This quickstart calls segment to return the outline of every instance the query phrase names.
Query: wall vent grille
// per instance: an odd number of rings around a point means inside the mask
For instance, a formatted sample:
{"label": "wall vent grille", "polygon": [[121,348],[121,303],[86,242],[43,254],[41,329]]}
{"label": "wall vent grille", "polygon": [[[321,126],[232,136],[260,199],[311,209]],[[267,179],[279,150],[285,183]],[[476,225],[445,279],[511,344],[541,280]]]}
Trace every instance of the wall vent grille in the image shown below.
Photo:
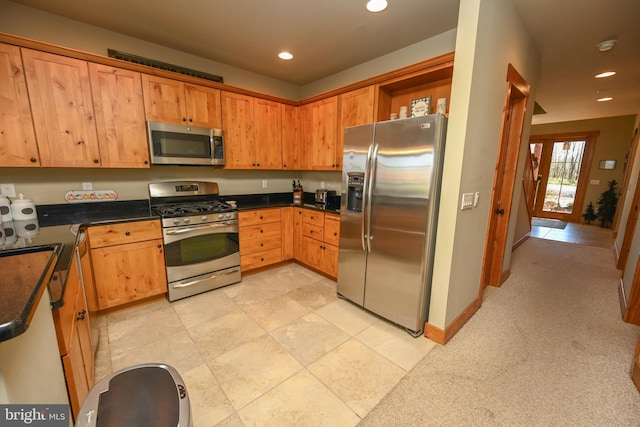
{"label": "wall vent grille", "polygon": [[178,73],[211,81],[223,83],[223,77],[175,65],[166,63],[159,61],[111,49],[108,49],[108,55],[109,57],[155,68]]}

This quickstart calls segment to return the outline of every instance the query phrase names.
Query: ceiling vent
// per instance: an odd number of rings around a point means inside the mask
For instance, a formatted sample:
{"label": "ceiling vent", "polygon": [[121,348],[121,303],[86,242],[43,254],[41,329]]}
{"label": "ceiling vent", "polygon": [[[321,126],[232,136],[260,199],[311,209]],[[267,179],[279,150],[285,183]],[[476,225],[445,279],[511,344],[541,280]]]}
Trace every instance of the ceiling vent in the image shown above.
{"label": "ceiling vent", "polygon": [[148,66],[159,69],[174,72],[215,82],[223,83],[223,77],[174,65],[151,59],[146,58],[131,54],[118,51],[112,49],[108,49],[108,55],[109,57],[137,64]]}

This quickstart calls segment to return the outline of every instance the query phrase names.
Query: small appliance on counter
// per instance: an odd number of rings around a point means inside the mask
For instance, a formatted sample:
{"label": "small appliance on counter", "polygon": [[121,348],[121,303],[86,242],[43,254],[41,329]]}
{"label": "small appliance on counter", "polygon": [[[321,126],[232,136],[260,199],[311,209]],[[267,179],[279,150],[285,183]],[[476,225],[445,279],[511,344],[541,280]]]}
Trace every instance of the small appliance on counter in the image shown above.
{"label": "small appliance on counter", "polygon": [[336,191],[324,189],[317,189],[315,195],[315,202],[316,206],[326,208],[329,202],[329,200],[336,197]]}

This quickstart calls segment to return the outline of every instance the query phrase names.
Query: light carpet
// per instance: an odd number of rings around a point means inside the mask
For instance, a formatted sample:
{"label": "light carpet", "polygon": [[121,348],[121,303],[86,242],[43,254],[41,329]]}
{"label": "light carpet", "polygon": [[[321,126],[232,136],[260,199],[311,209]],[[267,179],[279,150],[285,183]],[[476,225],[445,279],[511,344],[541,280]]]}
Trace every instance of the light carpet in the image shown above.
{"label": "light carpet", "polygon": [[511,275],[500,288],[487,289],[480,309],[447,345],[436,347],[411,370],[398,384],[361,422],[361,426],[474,426],[482,425],[527,426],[640,426],[640,394],[630,379],[631,363],[640,332],[640,327],[622,322],[617,290],[620,274],[615,268],[614,257],[610,249],[530,238],[513,253]]}

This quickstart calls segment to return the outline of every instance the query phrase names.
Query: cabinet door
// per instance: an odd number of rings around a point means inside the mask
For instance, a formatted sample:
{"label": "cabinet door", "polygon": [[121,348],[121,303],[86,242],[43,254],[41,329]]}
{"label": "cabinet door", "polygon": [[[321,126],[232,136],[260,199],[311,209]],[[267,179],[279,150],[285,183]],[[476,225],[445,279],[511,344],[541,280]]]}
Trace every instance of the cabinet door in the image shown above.
{"label": "cabinet door", "polygon": [[299,139],[299,128],[298,107],[282,104],[281,103],[282,115],[282,168],[286,170],[297,170],[301,169],[301,149]]}
{"label": "cabinet door", "polygon": [[75,420],[83,402],[91,387],[87,378],[83,357],[81,344],[77,337],[77,329],[74,327],[74,335],[72,338],[70,350],[68,354],[62,357],[63,367],[69,395],[70,399],[71,409]]}
{"label": "cabinet door", "polygon": [[167,292],[167,286],[162,239],[120,245],[110,246],[91,250],[98,305],[101,310]]}
{"label": "cabinet door", "polygon": [[302,262],[313,268],[321,269],[323,263],[323,257],[322,242],[309,237],[303,236],[302,241]]}
{"label": "cabinet door", "polygon": [[23,48],[22,52],[35,129],[42,166],[55,167],[100,167],[100,158],[88,68],[87,62],[75,59]]}
{"label": "cabinet door", "polygon": [[158,121],[168,123],[183,124],[187,124],[187,116],[185,98],[185,86],[183,82],[165,78],[144,74],[142,74],[143,94],[146,119],[150,121]]}
{"label": "cabinet door", "polygon": [[79,290],[75,304],[75,332],[81,348],[82,354],[82,358],[86,379],[90,389],[93,386],[94,378],[94,357],[93,344],[91,332],[90,321],[84,292],[82,286]]}
{"label": "cabinet door", "polygon": [[253,120],[254,116],[254,107],[253,98],[248,96],[227,92],[222,92],[222,125],[224,132],[226,165],[225,168],[230,169],[251,169],[256,168]]}
{"label": "cabinet door", "polygon": [[220,129],[222,125],[221,110],[220,91],[217,89],[201,86],[189,84],[185,84],[185,98],[188,124],[195,126],[215,128]]}
{"label": "cabinet door", "polygon": [[144,105],[141,80],[139,73],[89,62],[89,67],[101,161],[103,167],[122,168],[150,168],[149,147],[145,123]]}
{"label": "cabinet door", "polygon": [[294,212],[292,207],[282,207],[281,210],[281,221],[282,243],[282,259],[285,260],[294,259],[294,229],[293,216]]}
{"label": "cabinet door", "polygon": [[333,278],[337,278],[338,268],[338,261],[339,251],[338,247],[324,243],[323,248],[323,263],[321,269],[322,271]]}
{"label": "cabinet door", "polygon": [[[301,108],[301,136],[304,136],[303,148],[304,165],[311,170],[339,170],[341,161],[336,161],[337,156],[336,152],[337,146],[337,95],[308,105]],[[304,107],[304,115],[302,112]]]}
{"label": "cabinet door", "polygon": [[352,91],[339,95],[340,113],[338,121],[338,129],[336,151],[336,163],[340,164],[342,161],[344,142],[344,128],[347,127],[373,123],[375,120],[374,116],[375,88],[374,85]]}
{"label": "cabinet door", "polygon": [[324,242],[338,247],[339,243],[340,219],[338,215],[325,214],[324,225]]}
{"label": "cabinet door", "polygon": [[256,167],[263,169],[282,169],[282,144],[281,131],[282,117],[281,106],[279,103],[260,99],[254,99],[254,114],[255,132],[254,137],[255,151],[255,161]]}
{"label": "cabinet door", "polygon": [[303,227],[303,208],[293,208],[293,241],[294,259],[302,261],[303,233],[302,229]]}
{"label": "cabinet door", "polygon": [[11,45],[0,44],[0,92],[2,99],[0,103],[0,167],[31,166],[40,166],[39,157],[23,67],[19,48]]}

